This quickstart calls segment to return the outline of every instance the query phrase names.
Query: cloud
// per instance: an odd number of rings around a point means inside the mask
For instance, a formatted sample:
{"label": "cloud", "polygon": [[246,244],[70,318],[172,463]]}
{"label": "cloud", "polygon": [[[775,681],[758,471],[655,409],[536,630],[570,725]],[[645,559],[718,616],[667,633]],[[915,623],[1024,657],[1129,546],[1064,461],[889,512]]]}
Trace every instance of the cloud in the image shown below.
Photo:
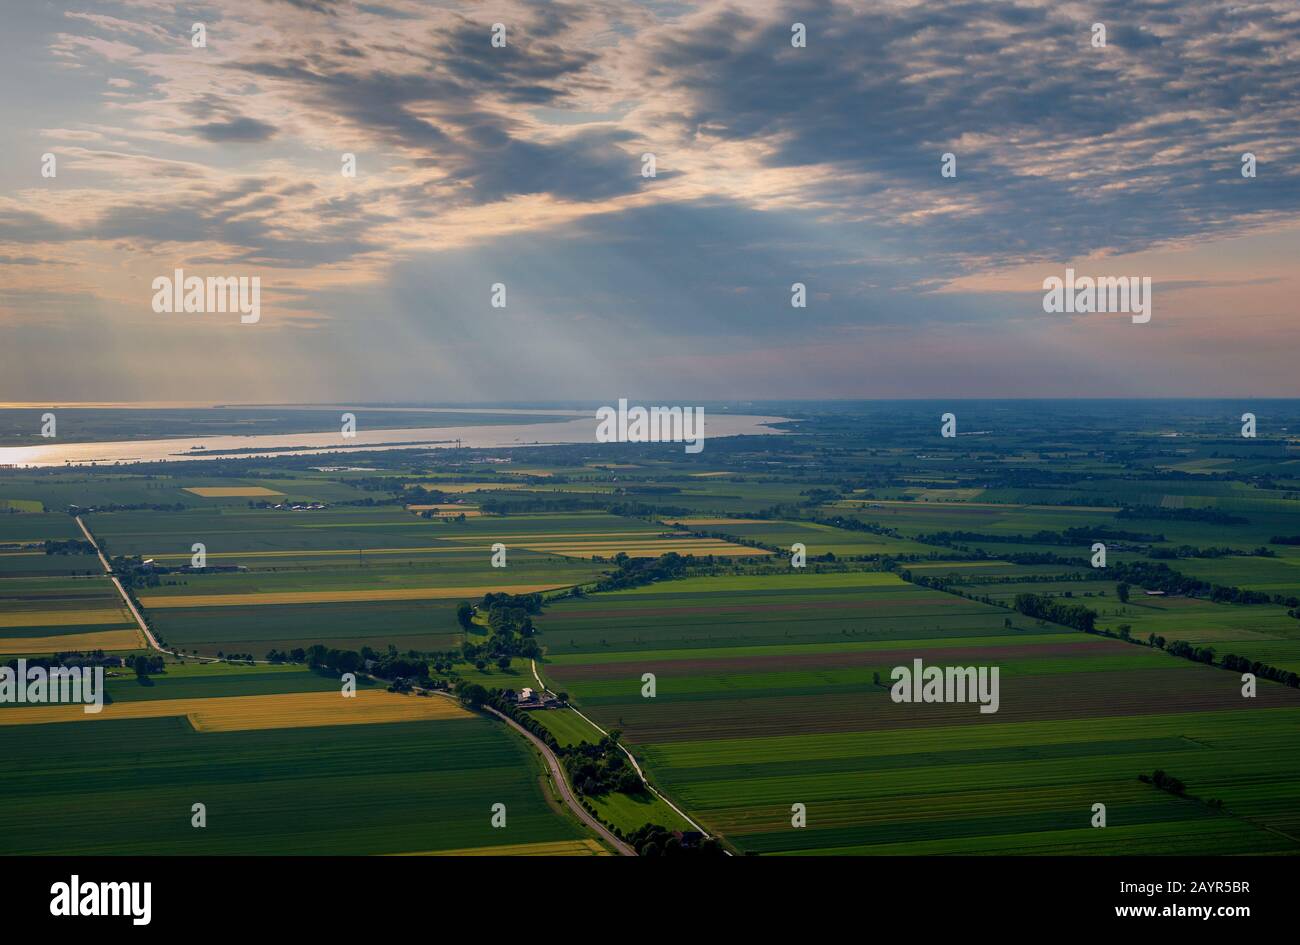
{"label": "cloud", "polygon": [[[499,0],[489,8],[402,1],[260,0],[207,12],[208,48],[190,47],[187,26],[198,14],[170,3],[93,0],[77,15],[25,4],[7,21],[17,53],[11,73],[30,81],[33,123],[5,129],[15,155],[59,154],[59,178],[37,179],[31,158],[15,161],[0,191],[0,257],[14,286],[0,320],[56,299],[64,317],[139,318],[135,279],[179,265],[252,268],[272,277],[281,307],[302,313],[304,369],[363,379],[338,351],[376,359],[376,376],[421,392],[425,360],[469,391],[481,376],[510,376],[513,397],[552,385],[614,385],[634,374],[715,389],[784,370],[819,381],[818,363],[836,364],[836,390],[849,391],[854,360],[889,338],[889,361],[873,368],[896,385],[976,376],[952,367],[969,351],[992,360],[979,383],[1007,375],[1013,332],[1029,332],[1045,365],[1033,377],[1089,378],[1119,366],[1070,364],[1092,349],[1089,324],[1036,319],[1042,269],[1090,258],[1088,271],[1177,251],[1196,261],[1156,273],[1164,295],[1151,333],[1180,365],[1208,362],[1176,319],[1191,311],[1209,325],[1209,299],[1249,300],[1255,334],[1237,343],[1263,364],[1289,341],[1279,336],[1300,195],[1300,29],[1290,0],[1102,0],[1086,8],[1026,0],[857,4],[820,0],[629,4]],[[1216,269],[1203,250],[1250,237],[1267,262]],[[509,283],[510,309],[485,309],[486,285]],[[280,359],[250,351],[249,370],[273,375],[284,368]],[[808,285],[809,308],[790,309],[791,283]],[[1257,154],[1258,178],[1240,176],[1241,153]],[[793,21],[807,25],[808,48],[789,45]],[[958,178],[940,177],[942,153],[956,154]],[[642,152],[656,153],[658,177],[641,177]],[[1091,46],[1092,22],[1107,23],[1108,46]],[[357,155],[357,177],[340,176],[341,154]],[[492,23],[507,24],[507,47],[490,45]],[[1153,385],[1178,373],[1169,367],[1150,371]],[[60,295],[72,270],[78,292]]]}
{"label": "cloud", "polygon": [[[1095,18],[1112,24],[1106,49],[1090,46],[1090,21],[1072,20],[1070,10],[986,2],[859,7],[823,2],[801,2],[767,19],[734,7],[712,9],[657,33],[648,41],[647,67],[674,99],[676,124],[703,142],[744,142],[767,169],[834,169],[802,193],[834,217],[893,218],[899,237],[914,241],[918,230],[937,252],[969,256],[980,266],[997,257],[1034,258],[1064,257],[1103,250],[1125,252],[1160,243],[1219,234],[1300,208],[1300,74],[1289,65],[1300,52],[1300,25],[1281,3],[1242,9],[1217,4],[1159,2],[1104,5]],[[1239,175],[1239,155],[1250,147],[1270,156],[1271,172],[1247,183]],[[798,20],[808,25],[808,49],[790,48],[788,23]],[[958,179],[939,178],[940,154],[957,155]]]}
{"label": "cloud", "polygon": [[276,134],[276,128],[272,125],[247,117],[241,117],[226,121],[212,122],[196,126],[193,130],[208,141],[217,142],[259,142],[268,140]]}

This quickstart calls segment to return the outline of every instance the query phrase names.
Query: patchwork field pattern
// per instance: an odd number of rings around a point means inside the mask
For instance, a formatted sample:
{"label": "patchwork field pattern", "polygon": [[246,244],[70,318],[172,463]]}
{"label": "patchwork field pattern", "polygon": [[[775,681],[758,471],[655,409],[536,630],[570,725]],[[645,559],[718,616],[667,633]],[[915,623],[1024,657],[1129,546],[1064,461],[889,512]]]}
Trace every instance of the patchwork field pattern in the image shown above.
{"label": "patchwork field pattern", "polygon": [[682,555],[742,557],[764,555],[768,552],[717,539],[698,537],[688,531],[601,513],[568,513],[511,516],[504,519],[482,519],[460,523],[448,523],[446,530],[449,539],[467,542],[502,542],[509,547],[581,558],[611,558],[620,553],[635,557],[654,557],[671,551]]}
{"label": "patchwork field pattern", "polygon": [[242,486],[240,487],[188,487],[185,491],[204,498],[282,497],[283,493],[260,486]]}
{"label": "patchwork field pattern", "polygon": [[[576,854],[595,853],[576,824],[556,811],[546,796],[542,769],[532,750],[500,725],[464,711],[446,698],[395,695],[363,687],[354,701],[340,696],[337,681],[298,668],[175,664],[146,686],[125,677],[108,682],[112,703],[98,716],[77,712],[69,721],[14,725],[15,720],[47,707],[0,707],[0,751],[23,762],[0,779],[0,854],[309,854],[478,853],[481,847],[500,852],[514,847]],[[507,804],[508,830],[491,827],[491,804]],[[57,827],[73,809],[93,830]],[[206,805],[207,827],[190,826],[194,803]],[[343,711],[364,714],[341,725]],[[389,707],[403,705],[396,718]]]}
{"label": "patchwork field pattern", "polygon": [[470,718],[470,714],[449,699],[407,697],[376,690],[359,691],[355,696],[346,699],[336,690],[323,692],[300,692],[265,695],[137,700],[112,703],[97,713],[86,713],[81,705],[35,705],[0,713],[0,725],[33,725],[78,721],[84,716],[95,721],[181,716],[197,731],[236,731]]}
{"label": "patchwork field pattern", "polygon": [[[770,854],[1300,854],[1300,693],[1284,674],[1300,670],[1300,442],[1300,408],[1284,402],[1251,404],[1278,434],[1244,441],[1236,403],[966,403],[955,408],[970,436],[941,439],[935,419],[950,406],[927,403],[788,405],[799,419],[785,436],[712,439],[704,457],[644,444],[545,446],[490,451],[429,450],[104,468],[0,471],[0,658],[80,650],[143,651],[143,640],[69,512],[79,513],[136,596],[154,634],[187,656],[141,681],[133,668],[111,667],[105,712],[88,716],[78,707],[0,706],[0,751],[14,761],[0,781],[0,852],[333,853],[570,855],[604,849],[557,805],[533,750],[508,730],[442,696],[403,696],[362,675],[356,700],[342,699],[337,677],[293,664],[246,665],[242,655],[312,646],[388,650],[442,685],[516,690],[535,685],[530,660],[512,645],[536,628],[543,680],[606,730],[618,730],[657,788],[734,852]],[[924,666],[998,668],[998,712],[982,714],[976,702],[901,704],[890,697],[893,669]],[[688,829],[664,801],[611,791],[586,798],[603,819],[628,834],[647,821]],[[466,632],[456,607],[490,592],[537,592],[548,600],[526,627],[505,611],[478,612]],[[575,710],[531,713],[564,746],[595,739],[600,733]],[[1092,610],[1097,634],[1031,617],[1048,601]],[[1255,698],[1243,697],[1241,671],[1222,666],[1226,654],[1264,663]],[[1180,795],[1141,780],[1160,768],[1187,786]],[[190,805],[203,801],[211,814],[206,831],[189,827]],[[509,830],[490,828],[490,804],[509,805]],[[73,812],[95,830],[46,831]],[[1104,569],[1089,562],[1097,540],[1108,545]],[[806,545],[807,567],[791,568],[793,544]],[[207,568],[190,568],[196,542],[205,546]],[[493,546],[506,547],[507,567],[493,567]],[[1106,829],[1093,827],[1096,804],[1106,805]],[[200,665],[193,655],[240,658]]]}
{"label": "patchwork field pattern", "polygon": [[[1300,758],[1287,747],[1300,733],[1300,692],[1265,682],[1256,700],[1242,700],[1236,676],[1152,650],[1029,619],[1006,610],[904,583],[892,574],[775,575],[764,580],[717,577],[589,597],[553,605],[543,624],[551,650],[545,673],[603,725],[621,729],[660,787],[707,827],[722,834],[738,851],[770,853],[1209,853],[1237,850],[1300,852]],[[920,658],[925,665],[1000,667],[1000,705],[996,714],[981,714],[976,703],[899,704],[890,699],[891,670]],[[1170,795],[1136,779],[1160,767],[1181,778],[1198,800]],[[1089,826],[1095,803],[1107,805],[1107,829]],[[808,827],[790,826],[794,804],[806,804]],[[644,673],[655,674],[656,697],[641,696]]]}
{"label": "patchwork field pattern", "polygon": [[[456,523],[426,520],[399,508],[341,508],[299,512],[229,507],[181,512],[115,512],[90,515],[87,522],[110,555],[136,555],[175,569],[189,565],[193,542],[204,543],[209,566],[226,570],[165,575],[156,585],[139,589],[138,598],[153,629],[167,644],[203,655],[251,652],[259,658],[270,649],[306,648],[316,643],[356,649],[366,645],[433,650],[454,648],[462,636],[454,614],[458,603],[490,592],[525,593],[563,588],[595,578],[599,569],[577,558],[511,546],[508,568],[491,567],[493,535],[514,527],[513,520],[502,520],[480,538],[450,532]],[[602,524],[624,522],[614,516],[602,516]]]}
{"label": "patchwork field pattern", "polygon": [[[0,656],[43,655],[59,652],[102,649],[106,651],[127,651],[139,649],[144,645],[143,637],[110,581],[101,573],[92,576],[78,577],[48,574],[0,577],[0,600],[5,601],[0,611]],[[98,560],[93,556],[74,556],[92,562],[98,570]]]}
{"label": "patchwork field pattern", "polygon": [[930,548],[917,542],[864,532],[858,532],[816,523],[726,518],[687,517],[666,520],[701,534],[726,536],[755,542],[778,549],[782,554],[789,554],[792,544],[803,543],[810,558],[831,554],[840,557],[860,557],[914,554],[928,552]]}

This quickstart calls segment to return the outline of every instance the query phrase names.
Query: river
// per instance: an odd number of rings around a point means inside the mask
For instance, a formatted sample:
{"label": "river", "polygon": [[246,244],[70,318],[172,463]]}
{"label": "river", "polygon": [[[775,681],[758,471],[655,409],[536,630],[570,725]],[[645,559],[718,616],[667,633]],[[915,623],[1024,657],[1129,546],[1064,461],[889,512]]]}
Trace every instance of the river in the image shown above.
{"label": "river", "polygon": [[[597,421],[593,412],[563,421],[508,425],[481,425],[368,430],[360,427],[352,438],[344,438],[339,431],[238,436],[215,436],[59,444],[56,439],[39,445],[0,448],[0,466],[30,467],[208,460],[231,457],[231,451],[239,451],[234,458],[305,455],[341,452],[355,453],[402,448],[440,448],[457,447],[484,449],[541,445],[596,443]],[[769,425],[782,422],[784,418],[720,413],[705,416],[705,451],[709,438],[742,435],[780,434]],[[657,444],[666,451],[682,452],[685,444],[665,443]],[[544,411],[552,415],[566,411]]]}

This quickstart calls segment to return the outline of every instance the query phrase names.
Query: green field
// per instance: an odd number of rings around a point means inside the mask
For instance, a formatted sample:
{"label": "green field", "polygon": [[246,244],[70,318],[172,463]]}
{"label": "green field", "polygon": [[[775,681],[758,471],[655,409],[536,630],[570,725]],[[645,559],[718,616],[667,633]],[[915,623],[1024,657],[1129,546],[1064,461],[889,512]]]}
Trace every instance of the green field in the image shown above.
{"label": "green field", "polygon": [[[1236,403],[968,402],[955,408],[969,437],[941,439],[935,420],[948,404],[774,404],[771,414],[798,417],[787,435],[714,441],[698,456],[652,444],[541,445],[492,451],[405,449],[360,454],[0,471],[0,660],[78,650],[142,651],[130,617],[96,557],[55,543],[81,540],[72,505],[107,552],[156,635],[185,656],[142,682],[129,667],[111,668],[107,694],[121,717],[0,725],[0,747],[13,762],[0,791],[1,852],[314,853],[589,852],[590,834],[557,807],[528,743],[488,717],[434,718],[411,707],[449,705],[445,695],[403,696],[362,675],[358,683],[383,722],[301,715],[336,711],[337,673],[281,662],[249,666],[195,659],[330,647],[413,666],[423,685],[498,693],[536,686],[528,658],[536,652],[543,681],[633,751],[653,787],[736,854],[1300,854],[1300,689],[1300,558],[1300,443],[1287,433],[1241,440]],[[892,671],[920,659],[925,666],[998,669],[998,711],[984,714],[973,701],[914,703],[891,699]],[[664,800],[607,790],[585,799],[624,835],[648,823],[691,828]],[[324,417],[247,411],[155,413],[149,422],[251,431],[263,420],[284,431]],[[69,435],[141,436],[141,413],[70,413]],[[484,594],[540,591],[546,602],[500,637]],[[564,748],[598,741],[599,730],[568,709],[529,712]],[[1017,612],[1029,600],[1090,610],[1096,633]],[[1274,430],[1300,429],[1300,408],[1282,401],[1251,404]],[[1226,655],[1258,663],[1258,693],[1247,699]],[[70,811],[98,826],[75,837],[33,826],[66,821]],[[510,808],[508,831],[489,828],[489,805],[499,800]],[[1184,784],[1180,794],[1141,780],[1160,768]],[[193,802],[209,804],[209,828],[188,827]],[[195,542],[205,545],[208,569],[188,570]],[[456,616],[461,601],[479,605],[466,631]],[[1107,544],[1107,567],[1091,566],[1094,541]],[[791,567],[793,544],[806,546],[806,568]],[[411,415],[373,410],[376,427]],[[1092,827],[1095,804],[1106,805],[1106,828]],[[508,551],[507,567],[492,567],[497,543]]]}
{"label": "green field", "polygon": [[[481,718],[421,722],[233,732],[196,732],[184,717],[85,721],[30,726],[0,725],[0,746],[11,761],[0,790],[0,854],[58,854],[372,854],[422,852],[576,839],[586,835],[547,799],[541,764],[532,750],[497,723]],[[337,690],[339,682],[298,668],[184,664],[142,686],[134,678],[109,681],[112,701],[191,699]],[[207,805],[207,828],[191,827],[191,807],[196,801]],[[506,804],[506,828],[491,827],[491,804]],[[69,810],[76,809],[83,825],[74,830],[61,827]],[[24,707],[4,707],[0,712],[24,712]]]}
{"label": "green field", "polygon": [[[298,512],[269,509],[228,508],[209,511],[139,511],[98,513],[87,516],[88,525],[110,555],[138,555],[172,568],[188,566],[194,541],[205,544],[209,565],[243,570],[161,575],[156,585],[137,589],[150,626],[170,645],[203,655],[252,652],[259,657],[272,648],[287,650],[319,643],[348,648],[396,646],[400,649],[440,650],[454,648],[462,637],[454,615],[459,602],[496,589],[561,588],[593,579],[599,568],[580,559],[517,548],[510,552],[507,568],[491,567],[491,527],[480,538],[451,532],[452,524],[427,520],[397,508],[351,508]],[[357,595],[362,599],[312,603],[316,594]],[[221,598],[221,605],[171,606],[191,598]],[[293,603],[276,603],[262,595],[293,594]],[[425,592],[423,597],[402,597],[406,591]],[[391,591],[394,599],[372,599]]]}
{"label": "green field", "polygon": [[[1300,853],[1300,840],[1291,839],[1300,823],[1300,762],[1284,747],[1300,728],[1300,693],[1266,682],[1255,701],[1242,699],[1233,675],[1145,648],[1036,622],[1005,610],[918,588],[885,574],[823,575],[690,579],[668,587],[600,595],[552,606],[543,626],[551,648],[545,674],[605,726],[617,727],[667,793],[741,852],[925,853],[960,852],[1116,853],[1212,853],[1239,848]],[[917,658],[929,665],[997,665],[1001,679],[1000,710],[984,716],[973,705],[895,703],[889,698],[890,670]],[[1176,773],[1199,798],[1223,800],[1224,809],[1164,793],[1136,779],[1160,767]],[[1094,831],[1088,823],[1094,802],[1107,805],[1108,828]],[[791,805],[807,805],[808,827],[790,827]],[[645,673],[656,676],[656,697],[641,696]],[[600,639],[582,631],[589,621],[599,625]],[[778,617],[788,603],[794,616]]]}

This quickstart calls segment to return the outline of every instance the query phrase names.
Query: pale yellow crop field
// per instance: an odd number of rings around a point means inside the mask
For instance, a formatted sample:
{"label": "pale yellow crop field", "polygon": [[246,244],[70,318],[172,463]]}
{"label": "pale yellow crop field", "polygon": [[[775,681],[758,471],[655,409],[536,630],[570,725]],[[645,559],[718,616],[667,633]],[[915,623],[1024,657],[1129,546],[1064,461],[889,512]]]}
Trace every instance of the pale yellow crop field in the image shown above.
{"label": "pale yellow crop field", "polygon": [[427,491],[435,491],[447,494],[460,494],[486,490],[517,490],[525,488],[527,484],[521,483],[478,482],[474,483],[423,483],[411,484]]}
{"label": "pale yellow crop field", "polygon": [[[307,558],[326,556],[346,556],[355,557],[359,551],[355,548],[346,549],[305,549],[266,551],[247,551],[223,553],[209,552],[208,560],[280,557]],[[365,549],[364,554],[367,558],[376,555],[424,552],[442,552],[464,550],[479,550],[477,546],[454,547],[441,544],[436,546],[393,548],[377,548]],[[155,561],[188,561],[193,556],[189,553],[157,553],[150,555]]]}
{"label": "pale yellow crop field", "polygon": [[268,695],[146,700],[109,703],[99,713],[86,713],[83,706],[75,704],[45,705],[0,710],[0,725],[41,724],[108,719],[135,719],[186,716],[198,732],[218,732],[472,718],[471,713],[449,698],[409,696],[374,689],[357,691],[355,697],[345,697],[338,691],[289,693]]}
{"label": "pale yellow crop field", "polygon": [[711,547],[695,544],[690,547],[657,546],[649,547],[630,547],[624,546],[604,548],[600,547],[562,548],[546,549],[552,553],[568,557],[587,558],[612,558],[621,553],[633,557],[656,557],[669,552],[676,552],[683,555],[730,557],[765,556],[771,553],[763,550],[723,544]]}
{"label": "pale yellow crop field", "polygon": [[31,654],[43,654],[60,652],[101,650],[114,651],[141,649],[147,645],[138,629],[125,628],[87,633],[37,637],[0,637],[0,655]]}
{"label": "pale yellow crop field", "polygon": [[459,598],[466,599],[481,597],[488,593],[525,594],[558,589],[570,586],[566,584],[532,584],[459,587],[401,588],[328,591],[321,590],[233,594],[150,596],[141,597],[140,601],[146,608],[161,609],[260,605],[365,602]]}
{"label": "pale yellow crop field", "polygon": [[553,841],[433,851],[394,854],[400,856],[583,856],[588,855],[605,856],[613,855],[592,838],[579,840]]}
{"label": "pale yellow crop field", "polygon": [[494,538],[512,548],[579,558],[612,557],[621,552],[630,556],[655,557],[668,552],[683,554],[727,556],[733,557],[767,555],[767,551],[734,544],[723,539],[699,538],[687,533],[668,533],[661,529],[646,529],[635,531],[613,532],[587,532],[508,534],[495,534]]}
{"label": "pale yellow crop field", "polygon": [[692,527],[710,525],[746,525],[760,524],[762,520],[737,518],[717,517],[712,518],[706,517],[690,517],[686,518],[664,519],[666,524]]}
{"label": "pale yellow crop field", "polygon": [[437,512],[439,517],[452,517],[463,514],[466,518],[480,517],[484,514],[478,507],[474,506],[451,504],[413,504],[405,506],[408,511],[419,512],[428,511]]}
{"label": "pale yellow crop field", "polygon": [[[545,533],[532,532],[519,534],[497,533],[493,535],[493,540],[506,542],[515,541],[522,543],[528,541],[576,539],[590,538],[603,540],[613,538],[633,537],[641,539],[651,539],[665,536],[663,529],[642,529],[637,531],[577,532],[567,532]],[[684,533],[679,533],[675,536],[670,535],[666,537],[683,537]]]}
{"label": "pale yellow crop field", "polygon": [[258,486],[246,486],[244,487],[188,487],[183,490],[204,498],[247,497],[268,497],[283,496],[284,493]]}
{"label": "pale yellow crop field", "polygon": [[670,552],[700,556],[711,555],[733,557],[770,555],[768,551],[734,544],[718,539],[683,538],[651,539],[611,541],[604,537],[586,542],[563,541],[521,542],[516,546],[524,549],[580,558],[603,557],[612,557],[620,553],[635,557],[655,557]]}
{"label": "pale yellow crop field", "polygon": [[123,623],[130,621],[130,617],[123,607],[86,610],[37,611],[12,610],[0,612],[0,628],[23,627],[49,627]]}

